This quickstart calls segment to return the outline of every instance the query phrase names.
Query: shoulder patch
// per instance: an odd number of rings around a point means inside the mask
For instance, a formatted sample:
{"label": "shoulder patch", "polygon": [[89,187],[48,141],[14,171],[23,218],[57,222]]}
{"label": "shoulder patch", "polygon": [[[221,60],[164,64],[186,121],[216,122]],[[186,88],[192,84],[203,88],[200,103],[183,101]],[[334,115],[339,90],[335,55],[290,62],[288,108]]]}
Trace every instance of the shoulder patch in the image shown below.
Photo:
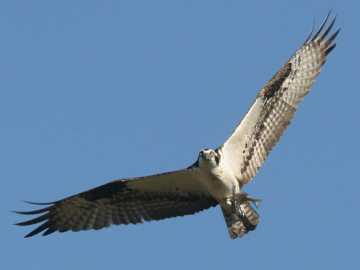
{"label": "shoulder patch", "polygon": [[286,64],[273,76],[273,77],[263,88],[260,92],[259,91],[258,97],[262,97],[266,99],[268,99],[274,96],[277,91],[281,88],[281,86],[286,79],[290,75],[292,66],[290,62]]}

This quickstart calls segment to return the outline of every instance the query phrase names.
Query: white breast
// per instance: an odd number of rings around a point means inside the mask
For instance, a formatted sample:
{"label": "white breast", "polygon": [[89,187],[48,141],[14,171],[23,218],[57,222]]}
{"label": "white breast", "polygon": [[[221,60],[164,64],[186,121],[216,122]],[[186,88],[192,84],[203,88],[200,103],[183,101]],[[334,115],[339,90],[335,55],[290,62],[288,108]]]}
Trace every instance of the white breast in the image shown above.
{"label": "white breast", "polygon": [[228,197],[232,196],[235,193],[240,193],[240,187],[238,182],[232,173],[232,171],[226,168],[226,164],[224,162],[220,162],[219,166],[214,168],[210,168],[204,167],[200,168],[199,173],[201,174],[200,178],[204,186],[212,196],[213,196],[219,201],[221,201]]}

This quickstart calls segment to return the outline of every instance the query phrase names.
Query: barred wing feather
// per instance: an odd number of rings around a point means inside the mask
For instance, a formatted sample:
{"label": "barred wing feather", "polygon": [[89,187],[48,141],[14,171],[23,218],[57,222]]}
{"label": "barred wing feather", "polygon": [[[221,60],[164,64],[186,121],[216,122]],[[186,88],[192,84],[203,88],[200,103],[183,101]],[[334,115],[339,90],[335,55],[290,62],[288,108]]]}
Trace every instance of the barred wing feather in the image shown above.
{"label": "barred wing feather", "polygon": [[260,91],[250,109],[233,133],[220,149],[223,153],[224,157],[237,178],[241,185],[248,183],[255,175],[264,162],[271,150],[279,140],[281,136],[292,119],[299,104],[309,91],[326,60],[327,55],[336,47],[334,41],[340,29],[328,36],[335,22],[335,18],[329,23],[330,12],[319,30],[313,35],[311,34],[302,46],[290,59]]}
{"label": "barred wing feather", "polygon": [[76,231],[92,229],[99,229],[110,226],[112,224],[136,224],[144,221],[157,220],[179,216],[190,215],[218,204],[198,183],[195,169],[185,169],[177,171],[132,179],[133,180],[117,180],[98,187],[52,203],[39,205],[46,205],[46,207],[41,209],[26,212],[18,211],[16,213],[27,215],[32,215],[41,214],[39,217],[16,224],[22,226],[31,225],[41,223],[38,227],[25,236],[28,237],[41,233],[45,236],[56,231],[63,232],[71,230]]}

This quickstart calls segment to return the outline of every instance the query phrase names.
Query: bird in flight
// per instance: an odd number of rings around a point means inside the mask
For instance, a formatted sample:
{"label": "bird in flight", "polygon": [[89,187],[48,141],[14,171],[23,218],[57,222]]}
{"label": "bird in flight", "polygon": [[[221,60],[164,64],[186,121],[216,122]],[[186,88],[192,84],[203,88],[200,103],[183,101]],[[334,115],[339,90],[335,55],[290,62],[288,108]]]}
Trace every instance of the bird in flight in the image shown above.
{"label": "bird in flight", "polygon": [[15,224],[24,226],[41,223],[24,237],[30,237],[40,233],[48,235],[54,232],[78,231],[93,229],[98,230],[114,224],[136,224],[148,221],[188,215],[219,205],[223,213],[230,237],[236,239],[255,229],[259,222],[259,215],[256,210],[258,199],[253,198],[243,191],[244,186],[252,180],[292,119],[299,104],[308,93],[329,54],[335,47],[335,39],[341,29],[330,34],[335,22],[330,13],[315,34],[313,30],[303,44],[288,61],[258,93],[252,106],[224,144],[216,149],[205,149],[201,150],[195,163],[187,168],[175,171],[137,178],[115,180],[100,186],[51,203],[29,203],[43,206],[43,208],[31,211],[14,211],[23,215],[39,215],[32,219]]}

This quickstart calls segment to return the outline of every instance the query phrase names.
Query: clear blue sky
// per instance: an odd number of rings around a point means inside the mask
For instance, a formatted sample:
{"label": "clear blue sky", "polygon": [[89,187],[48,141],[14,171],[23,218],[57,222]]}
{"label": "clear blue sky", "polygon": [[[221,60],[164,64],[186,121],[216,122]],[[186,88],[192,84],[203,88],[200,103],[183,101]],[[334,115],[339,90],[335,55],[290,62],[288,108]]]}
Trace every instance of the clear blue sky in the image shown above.
{"label": "clear blue sky", "polygon": [[[355,1],[193,1],[189,0],[167,1],[17,1],[0,2],[0,116],[1,242],[1,269],[8,269],[200,269],[324,269],[357,268],[359,253],[359,136],[360,97],[359,84],[359,4]],[[20,200],[53,201],[104,183],[114,178],[145,175],[184,167],[195,161],[199,148],[218,146],[224,141],[249,107],[259,89],[302,43],[312,27],[314,19],[319,24],[331,7],[338,16],[337,25],[343,29],[332,54],[312,91],[300,108],[293,123],[256,178],[245,190],[263,200],[260,210],[261,222],[256,231],[239,240],[230,241],[221,213],[217,207],[198,215],[135,226],[118,226],[95,232],[56,234],[46,237],[22,238],[31,229],[12,226],[22,218],[9,211],[30,209]]]}

